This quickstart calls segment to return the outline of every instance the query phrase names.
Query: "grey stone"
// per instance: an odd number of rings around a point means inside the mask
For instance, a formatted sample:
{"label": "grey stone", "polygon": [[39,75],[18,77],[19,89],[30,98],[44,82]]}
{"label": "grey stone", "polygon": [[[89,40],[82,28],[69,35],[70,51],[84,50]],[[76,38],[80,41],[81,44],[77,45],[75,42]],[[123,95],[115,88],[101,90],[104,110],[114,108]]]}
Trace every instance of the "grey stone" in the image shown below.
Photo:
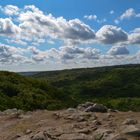
{"label": "grey stone", "polygon": [[95,140],[103,140],[101,139],[105,140],[109,140],[110,135],[114,132],[111,130],[109,130],[101,128],[101,129],[96,130],[94,136]]}
{"label": "grey stone", "polygon": [[94,140],[92,136],[89,136],[85,134],[79,133],[73,133],[71,134],[64,134],[59,137],[59,140]]}
{"label": "grey stone", "polygon": [[104,113],[107,112],[107,107],[103,106],[105,105],[99,104],[95,104],[92,106],[90,106],[84,110],[87,112],[100,112]]}
{"label": "grey stone", "polygon": [[40,132],[31,137],[31,140],[49,140],[49,139],[46,133],[44,132]]}
{"label": "grey stone", "polygon": [[17,113],[18,110],[15,108],[11,109],[8,109],[3,112],[5,115],[9,115],[15,113]]}
{"label": "grey stone", "polygon": [[123,124],[128,125],[133,125],[138,124],[138,121],[135,119],[129,119],[131,118],[127,119],[123,122]]}
{"label": "grey stone", "polygon": [[26,134],[28,135],[29,134],[33,132],[29,129],[27,129],[25,133]]}
{"label": "grey stone", "polygon": [[126,127],[124,127],[122,131],[124,134],[136,137],[140,137],[140,125],[129,125]]}

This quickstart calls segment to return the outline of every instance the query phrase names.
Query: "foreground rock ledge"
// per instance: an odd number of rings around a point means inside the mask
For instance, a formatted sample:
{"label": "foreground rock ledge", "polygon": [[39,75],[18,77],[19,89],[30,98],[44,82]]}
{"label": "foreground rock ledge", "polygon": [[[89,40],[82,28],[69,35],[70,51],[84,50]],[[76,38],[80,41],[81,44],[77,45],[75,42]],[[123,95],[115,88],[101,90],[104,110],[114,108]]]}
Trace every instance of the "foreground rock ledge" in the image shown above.
{"label": "foreground rock ledge", "polygon": [[39,110],[31,112],[24,112],[20,110],[14,109],[9,109],[5,111],[0,113],[0,140],[137,140],[140,136],[140,112],[122,112],[110,109],[101,104],[98,104],[90,102],[86,102],[85,104],[81,104],[76,108],[70,108],[65,110],[53,111],[43,110]]}

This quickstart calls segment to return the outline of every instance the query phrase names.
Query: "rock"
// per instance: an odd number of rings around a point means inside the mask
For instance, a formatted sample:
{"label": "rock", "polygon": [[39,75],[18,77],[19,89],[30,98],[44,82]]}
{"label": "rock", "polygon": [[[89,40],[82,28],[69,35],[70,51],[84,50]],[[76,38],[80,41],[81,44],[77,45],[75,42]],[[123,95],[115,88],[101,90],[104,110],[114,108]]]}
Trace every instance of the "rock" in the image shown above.
{"label": "rock", "polygon": [[116,110],[112,109],[108,109],[108,112],[119,112]]}
{"label": "rock", "polygon": [[102,112],[103,113],[108,111],[107,108],[106,106],[105,108],[105,106],[101,104],[97,104],[90,102],[86,102],[85,104],[81,104],[76,108],[79,110],[89,112]]}
{"label": "rock", "polygon": [[86,102],[86,103],[78,105],[77,109],[83,111],[90,106],[93,106],[95,104],[91,102]]}
{"label": "rock", "polygon": [[69,108],[65,111],[68,113],[76,113],[77,112],[76,109],[72,108]]}
{"label": "rock", "polygon": [[90,121],[95,121],[98,117],[94,114],[92,114],[91,118],[90,116]]}
{"label": "rock", "polygon": [[3,112],[5,115],[9,115],[15,113],[17,113],[18,110],[15,108],[11,109],[8,109]]}
{"label": "rock", "polygon": [[105,105],[99,104],[95,104],[91,106],[90,106],[84,110],[87,112],[99,112],[103,113],[107,112],[107,107],[103,106]]}
{"label": "rock", "polygon": [[85,117],[79,114],[75,113],[76,114],[73,114],[65,118],[66,119],[68,119],[80,122],[85,121],[87,119]]}
{"label": "rock", "polygon": [[11,118],[16,118],[20,119],[20,115],[24,114],[24,111],[16,109],[17,108],[12,108],[14,109],[8,109],[4,111],[3,110],[3,115],[7,115]]}
{"label": "rock", "polygon": [[134,119],[127,119],[121,124],[128,125],[133,125],[138,124],[138,121]]}
{"label": "rock", "polygon": [[21,137],[21,134],[16,134],[15,138],[17,138]]}
{"label": "rock", "polygon": [[116,134],[112,133],[108,138],[107,140],[129,140],[125,137],[127,136],[121,136],[120,134]]}
{"label": "rock", "polygon": [[19,133],[15,135],[15,136],[10,139],[11,140],[17,140],[21,138],[22,134]]}
{"label": "rock", "polygon": [[85,107],[79,105],[77,108],[78,110],[83,111],[85,110]]}
{"label": "rock", "polygon": [[127,127],[125,126],[122,131],[124,134],[136,137],[140,137],[140,125],[128,125]]}
{"label": "rock", "polygon": [[95,104],[91,102],[87,102],[84,104],[81,105],[86,108]]}
{"label": "rock", "polygon": [[111,118],[115,116],[110,113],[107,113],[106,116],[107,118]]}
{"label": "rock", "polygon": [[128,140],[128,139],[123,137],[120,137],[116,138],[111,139],[113,140]]}
{"label": "rock", "polygon": [[102,124],[100,121],[96,120],[95,120],[91,123],[97,126],[99,125],[103,125]]}
{"label": "rock", "polygon": [[0,111],[0,116],[4,115],[4,112]]}
{"label": "rock", "polygon": [[85,134],[79,133],[73,133],[71,134],[62,134],[59,138],[59,140],[94,140],[92,136],[89,136]]}
{"label": "rock", "polygon": [[47,135],[46,132],[40,132],[31,137],[31,140],[50,140]]}
{"label": "rock", "polygon": [[34,113],[32,111],[28,111],[24,114],[27,115],[32,115]]}
{"label": "rock", "polygon": [[80,122],[72,124],[72,129],[81,129],[89,127],[88,126],[88,122],[84,121],[86,122]]}
{"label": "rock", "polygon": [[33,132],[29,129],[27,129],[25,133],[27,135]]}
{"label": "rock", "polygon": [[74,110],[67,111],[67,109],[65,112],[61,113],[60,117],[61,115],[61,119],[63,117],[65,119],[72,120],[80,122],[82,121],[86,121],[90,119],[92,116],[92,119],[95,119],[96,118],[95,115],[89,112],[85,112]]}
{"label": "rock", "polygon": [[[62,135],[64,132],[65,130],[67,133],[67,127],[64,131],[63,127],[53,127],[51,128],[47,128],[47,134],[50,138],[54,137],[52,138],[57,137],[58,137]],[[69,129],[69,131],[72,131],[72,129]]]}
{"label": "rock", "polygon": [[96,130],[94,136],[95,140],[109,140],[110,135],[114,132],[112,130],[102,129],[103,128]]}
{"label": "rock", "polygon": [[84,128],[79,130],[78,129],[77,133],[89,134],[91,131],[91,130],[87,128]]}
{"label": "rock", "polygon": [[58,112],[56,112],[52,114],[52,118],[53,117],[56,119],[60,119],[61,118],[61,114]]}

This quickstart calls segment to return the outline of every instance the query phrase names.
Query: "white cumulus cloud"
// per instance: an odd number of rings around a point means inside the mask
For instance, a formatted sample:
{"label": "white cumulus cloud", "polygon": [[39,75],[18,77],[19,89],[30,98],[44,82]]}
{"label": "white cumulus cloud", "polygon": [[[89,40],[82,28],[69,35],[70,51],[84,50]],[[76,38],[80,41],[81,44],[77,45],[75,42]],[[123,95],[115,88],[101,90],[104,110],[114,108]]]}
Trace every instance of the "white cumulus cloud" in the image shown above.
{"label": "white cumulus cloud", "polygon": [[96,34],[97,38],[101,43],[106,44],[113,44],[122,42],[127,41],[128,37],[127,33],[120,28],[112,25],[104,25]]}
{"label": "white cumulus cloud", "polygon": [[10,15],[15,15],[19,14],[20,9],[16,6],[12,5],[7,5],[3,8],[0,9],[6,14],[12,16]]}
{"label": "white cumulus cloud", "polygon": [[129,19],[133,17],[140,17],[140,13],[136,13],[135,10],[136,9],[130,8],[128,9],[120,16],[120,20],[127,19]]}
{"label": "white cumulus cloud", "polygon": [[114,46],[106,53],[113,56],[120,55],[128,55],[129,54],[129,50],[124,46]]}

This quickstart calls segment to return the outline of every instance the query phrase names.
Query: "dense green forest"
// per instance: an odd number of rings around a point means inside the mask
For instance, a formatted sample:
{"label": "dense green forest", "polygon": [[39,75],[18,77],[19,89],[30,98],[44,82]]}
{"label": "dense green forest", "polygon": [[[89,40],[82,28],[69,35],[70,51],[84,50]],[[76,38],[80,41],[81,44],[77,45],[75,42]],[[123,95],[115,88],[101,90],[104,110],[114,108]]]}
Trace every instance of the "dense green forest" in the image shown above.
{"label": "dense green forest", "polygon": [[46,80],[42,80],[29,77],[22,76],[18,74],[9,72],[0,72],[0,110],[3,110],[9,108],[16,108],[25,110],[44,109],[57,109],[65,107],[69,107],[70,105],[74,105],[75,103],[69,95],[62,91],[62,90],[50,85]]}
{"label": "dense green forest", "polygon": [[41,109],[60,109],[70,107],[74,107],[78,104],[87,101],[91,101],[95,102],[102,103],[110,108],[113,108],[126,111],[131,110],[140,111],[140,65],[126,65],[122,66],[103,67],[95,68],[87,68],[67,70],[58,71],[42,72],[35,73],[30,76],[23,76],[19,74],[7,72],[0,72],[0,109],[3,110],[9,108],[14,108],[14,107],[26,110]]}

